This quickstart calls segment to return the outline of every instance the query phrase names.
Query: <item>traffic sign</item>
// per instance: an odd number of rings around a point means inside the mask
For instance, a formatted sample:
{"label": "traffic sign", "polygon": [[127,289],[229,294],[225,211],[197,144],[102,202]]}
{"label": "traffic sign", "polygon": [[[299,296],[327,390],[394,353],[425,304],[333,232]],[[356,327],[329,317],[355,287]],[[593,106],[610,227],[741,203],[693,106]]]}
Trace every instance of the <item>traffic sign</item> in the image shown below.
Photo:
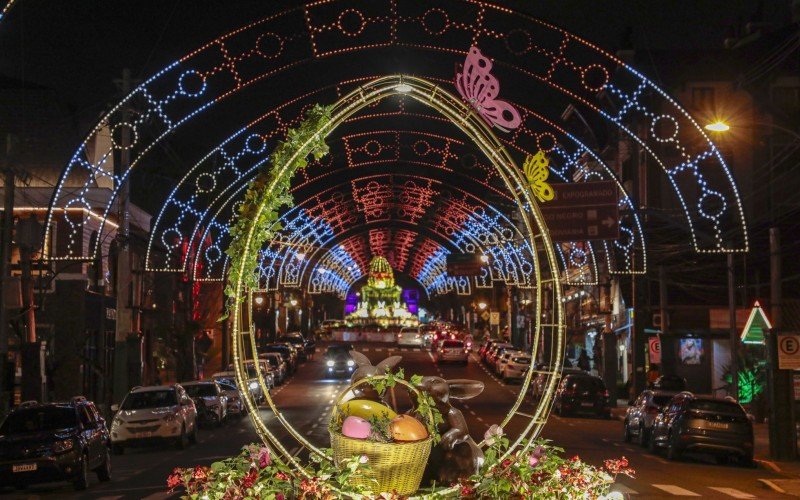
{"label": "traffic sign", "polygon": [[499,325],[500,323],[500,313],[498,312],[491,312],[490,315],[490,325]]}
{"label": "traffic sign", "polygon": [[786,334],[784,335],[778,335],[778,368],[790,370],[800,369],[800,335],[792,335]]}
{"label": "traffic sign", "polygon": [[562,183],[553,185],[555,196],[553,200],[539,205],[553,241],[562,242],[614,239],[619,238],[619,212],[617,184],[613,181],[594,181],[579,183]]}
{"label": "traffic sign", "polygon": [[651,364],[661,364],[661,348],[660,339],[656,336],[648,338],[649,352],[649,359]]}

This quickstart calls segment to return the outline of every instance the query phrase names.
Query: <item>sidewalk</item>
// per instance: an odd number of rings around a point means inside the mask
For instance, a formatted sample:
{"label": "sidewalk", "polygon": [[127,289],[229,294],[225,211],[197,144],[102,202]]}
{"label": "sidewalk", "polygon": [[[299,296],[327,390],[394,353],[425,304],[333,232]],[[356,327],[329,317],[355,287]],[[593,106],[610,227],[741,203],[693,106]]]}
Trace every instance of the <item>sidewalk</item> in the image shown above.
{"label": "sidewalk", "polygon": [[[788,461],[776,461],[769,458],[769,434],[768,425],[763,423],[753,423],[754,435],[754,448],[755,460],[760,468],[771,471],[784,477],[775,479],[760,479],[765,486],[777,492],[796,497],[800,497],[800,460]],[[627,400],[618,400],[616,408],[612,408],[612,418],[623,422],[627,408]]]}

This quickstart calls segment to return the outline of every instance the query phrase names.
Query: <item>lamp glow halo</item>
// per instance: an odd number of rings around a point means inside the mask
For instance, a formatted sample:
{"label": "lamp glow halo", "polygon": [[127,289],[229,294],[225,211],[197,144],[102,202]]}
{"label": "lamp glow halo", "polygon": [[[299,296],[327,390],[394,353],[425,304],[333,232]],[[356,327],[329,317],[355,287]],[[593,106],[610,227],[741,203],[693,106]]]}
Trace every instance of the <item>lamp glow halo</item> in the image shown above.
{"label": "lamp glow halo", "polygon": [[[540,345],[549,346],[549,366],[542,370],[528,370],[516,399],[500,425],[504,428],[515,415],[527,419],[527,424],[517,438],[513,440],[502,459],[517,451],[525,440],[539,436],[550,411],[559,373],[563,364],[565,336],[564,310],[557,257],[546,225],[527,181],[513,159],[486,122],[459,98],[426,80],[405,75],[393,75],[375,79],[341,98],[334,105],[329,123],[316,132],[316,136],[327,136],[343,123],[364,108],[393,95],[407,96],[439,112],[469,137],[494,166],[518,206],[527,242],[532,250],[536,317],[531,338],[531,354],[534,360],[541,354]],[[246,253],[240,261],[239,280],[231,284],[235,292],[234,303],[241,304],[232,311],[232,354],[238,387],[247,387],[245,362],[248,352],[258,357],[252,321],[252,291],[243,289],[241,278],[248,270],[242,268],[247,260]],[[246,390],[241,393],[259,437],[278,459],[292,466],[306,477],[310,477],[308,472],[267,427],[258,414],[258,409],[250,391]],[[279,422],[298,443],[316,455],[328,459],[322,451],[303,436],[290,424],[271,398],[258,363],[254,363],[258,382],[270,408]],[[544,374],[546,378],[544,392],[535,409],[531,413],[519,411],[534,374]],[[305,147],[304,143],[283,165],[272,165],[276,179],[281,177]],[[245,253],[249,247],[257,226],[253,222],[246,233]],[[262,204],[258,209],[258,215],[265,209]]]}

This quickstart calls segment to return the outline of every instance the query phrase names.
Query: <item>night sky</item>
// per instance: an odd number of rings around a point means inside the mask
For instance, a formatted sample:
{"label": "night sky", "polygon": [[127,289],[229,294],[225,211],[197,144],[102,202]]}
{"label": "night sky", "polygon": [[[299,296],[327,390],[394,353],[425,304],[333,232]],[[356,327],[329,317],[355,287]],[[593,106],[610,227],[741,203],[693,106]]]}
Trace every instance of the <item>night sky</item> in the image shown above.
{"label": "night sky", "polygon": [[[97,115],[114,100],[116,90],[112,82],[124,67],[129,67],[137,78],[144,78],[207,41],[238,27],[299,2],[255,0],[19,0],[0,26],[0,75],[37,83],[56,89],[62,99],[76,109],[82,126],[88,128]],[[627,27],[632,27],[635,47],[640,50],[719,48],[732,25],[751,19],[759,6],[756,0],[520,0],[499,3],[533,15],[571,31],[612,51],[619,46]],[[767,20],[786,18],[789,0],[765,0],[762,18]]]}

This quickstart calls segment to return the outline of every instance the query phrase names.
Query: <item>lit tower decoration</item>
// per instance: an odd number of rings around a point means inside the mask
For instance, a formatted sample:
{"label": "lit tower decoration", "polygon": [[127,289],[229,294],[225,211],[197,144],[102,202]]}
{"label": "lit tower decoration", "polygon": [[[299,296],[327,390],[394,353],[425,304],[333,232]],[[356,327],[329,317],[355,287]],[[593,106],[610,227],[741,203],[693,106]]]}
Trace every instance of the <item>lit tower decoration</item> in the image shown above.
{"label": "lit tower decoration", "polygon": [[395,284],[393,269],[386,258],[381,256],[376,256],[370,262],[367,284],[360,289],[360,298],[356,310],[347,316],[347,320],[357,324],[377,324],[381,326],[399,325],[406,326],[418,324],[418,318],[409,311],[401,296],[403,291],[401,287]]}

